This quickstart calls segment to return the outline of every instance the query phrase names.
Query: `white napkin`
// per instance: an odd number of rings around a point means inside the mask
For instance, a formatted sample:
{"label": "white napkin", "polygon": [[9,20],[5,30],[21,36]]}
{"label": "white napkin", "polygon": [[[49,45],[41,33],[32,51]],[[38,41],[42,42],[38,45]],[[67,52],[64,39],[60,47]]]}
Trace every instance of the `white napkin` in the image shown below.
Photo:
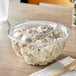
{"label": "white napkin", "polygon": [[[66,66],[72,62],[73,60],[74,62],[74,58],[70,57],[67,57],[63,59],[45,68],[30,75],[28,76],[48,76],[50,72],[51,74],[52,72],[62,68],[65,66]],[[62,75],[60,76],[76,76],[76,71],[75,70],[70,72],[69,72]]]}

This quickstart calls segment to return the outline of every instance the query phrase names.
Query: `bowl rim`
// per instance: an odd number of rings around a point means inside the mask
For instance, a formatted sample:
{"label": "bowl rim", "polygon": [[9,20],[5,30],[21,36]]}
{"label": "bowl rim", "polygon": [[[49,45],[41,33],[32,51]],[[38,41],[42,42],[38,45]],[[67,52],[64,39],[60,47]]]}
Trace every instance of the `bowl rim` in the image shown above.
{"label": "bowl rim", "polygon": [[[11,29],[20,25],[24,24],[28,22],[47,22],[49,24],[54,23],[58,25],[58,26],[65,27],[66,28],[68,32],[68,36],[65,36],[65,38],[55,39],[57,40],[49,42],[49,44],[57,43],[61,42],[66,41],[70,34],[70,28],[69,28],[66,26],[60,23],[55,22],[51,21],[43,20],[30,20],[26,21],[23,22],[19,23],[18,23],[12,26],[11,25],[7,31],[7,34],[10,39],[20,43],[21,43],[23,42],[18,40],[18,39],[13,38],[10,34]],[[22,43],[24,44],[25,44],[27,43]],[[48,43],[47,41],[46,43]],[[30,44],[31,44],[31,43],[30,42]],[[45,44],[45,43],[44,42],[44,44]]]}

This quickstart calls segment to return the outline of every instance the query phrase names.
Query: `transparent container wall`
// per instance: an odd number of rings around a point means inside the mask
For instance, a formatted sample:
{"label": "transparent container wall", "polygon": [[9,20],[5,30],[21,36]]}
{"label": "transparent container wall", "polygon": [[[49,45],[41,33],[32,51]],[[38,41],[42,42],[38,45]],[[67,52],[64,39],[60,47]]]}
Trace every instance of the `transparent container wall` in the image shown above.
{"label": "transparent container wall", "polygon": [[0,22],[6,21],[8,18],[8,12],[9,4],[9,0],[0,0]]}

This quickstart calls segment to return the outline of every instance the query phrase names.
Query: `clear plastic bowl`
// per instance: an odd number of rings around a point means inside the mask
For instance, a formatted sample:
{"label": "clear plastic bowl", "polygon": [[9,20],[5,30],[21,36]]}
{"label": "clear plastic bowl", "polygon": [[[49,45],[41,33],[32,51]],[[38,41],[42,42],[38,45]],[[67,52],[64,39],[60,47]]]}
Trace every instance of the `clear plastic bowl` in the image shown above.
{"label": "clear plastic bowl", "polygon": [[[47,21],[26,21],[28,22],[21,23],[14,26],[11,26],[8,31],[8,35],[11,41],[12,47],[15,52],[18,56],[22,57],[22,58],[26,63],[34,65],[47,65],[47,64],[52,62],[54,60],[62,53],[65,43],[65,42],[68,37],[70,33],[68,28],[61,24],[53,22]],[[23,42],[18,38],[16,38],[12,35],[14,35],[15,31],[19,29],[19,30],[23,28],[30,27],[30,28],[33,27],[39,26],[39,25],[43,26],[46,25],[50,25],[54,30],[58,29],[63,33],[61,34],[65,34],[65,36],[61,38],[56,39],[52,41],[51,40],[48,42],[46,42],[42,44],[36,44],[41,46],[39,48],[35,45],[33,44],[35,43],[29,43]]]}

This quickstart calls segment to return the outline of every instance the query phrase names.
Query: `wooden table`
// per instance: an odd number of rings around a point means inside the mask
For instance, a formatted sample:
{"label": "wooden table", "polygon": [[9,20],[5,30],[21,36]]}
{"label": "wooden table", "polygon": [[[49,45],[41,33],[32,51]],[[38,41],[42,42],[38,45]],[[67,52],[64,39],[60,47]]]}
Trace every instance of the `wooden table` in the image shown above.
{"label": "wooden table", "polygon": [[40,69],[44,68],[44,66],[33,66],[25,64],[21,59],[17,57],[15,53],[13,52],[11,47],[10,40],[7,36],[7,31],[9,27],[9,26],[13,26],[15,24],[28,20],[48,20],[58,22],[63,24],[67,26],[71,29],[71,35],[67,41],[64,51],[60,57],[58,59],[68,56],[76,57],[76,28],[73,28],[71,24],[71,18],[72,12],[72,8],[64,7],[59,8],[49,7],[43,7],[35,5],[26,4],[14,3],[10,3],[10,10],[8,21],[1,24],[0,25],[0,76],[27,76],[32,73]]}

